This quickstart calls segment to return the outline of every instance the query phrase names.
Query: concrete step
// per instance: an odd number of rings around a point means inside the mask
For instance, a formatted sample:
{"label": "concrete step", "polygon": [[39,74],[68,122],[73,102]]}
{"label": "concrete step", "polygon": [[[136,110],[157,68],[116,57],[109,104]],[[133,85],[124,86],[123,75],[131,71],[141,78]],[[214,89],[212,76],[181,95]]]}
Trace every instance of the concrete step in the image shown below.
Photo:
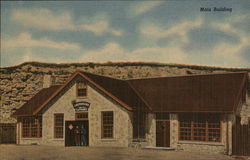
{"label": "concrete step", "polygon": [[161,147],[149,146],[145,146],[147,147],[142,147],[142,149],[146,149],[155,150],[167,150],[171,151],[172,149],[172,151],[176,149],[175,148],[167,147]]}

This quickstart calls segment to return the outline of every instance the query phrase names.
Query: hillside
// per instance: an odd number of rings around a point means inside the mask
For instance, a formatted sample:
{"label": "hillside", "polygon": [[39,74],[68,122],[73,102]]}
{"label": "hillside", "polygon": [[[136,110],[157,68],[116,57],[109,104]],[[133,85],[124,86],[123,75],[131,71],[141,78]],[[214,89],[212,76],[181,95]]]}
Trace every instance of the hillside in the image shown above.
{"label": "hillside", "polygon": [[1,98],[0,105],[0,123],[15,122],[15,119],[11,118],[10,116],[13,111],[18,108],[28,100],[40,90],[41,90],[43,82],[43,76],[48,74],[55,76],[55,84],[62,84],[74,71],[79,70],[85,71],[102,75],[123,79],[141,78],[150,77],[155,77],[172,76],[192,74],[202,74],[224,72],[233,72],[246,71],[250,72],[250,68],[223,68],[217,67],[199,66],[187,65],[171,64],[149,63],[140,63],[142,62],[134,63],[82,63],[60,64],[45,63],[33,62],[28,62],[16,66],[10,67],[1,68],[0,71],[1,78],[0,85],[0,92]]}

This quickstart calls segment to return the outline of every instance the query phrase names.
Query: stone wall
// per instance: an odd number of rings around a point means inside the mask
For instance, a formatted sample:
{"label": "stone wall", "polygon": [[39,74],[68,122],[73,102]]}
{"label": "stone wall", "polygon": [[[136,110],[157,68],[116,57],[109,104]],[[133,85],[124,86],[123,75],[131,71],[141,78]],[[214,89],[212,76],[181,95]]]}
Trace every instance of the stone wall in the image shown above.
{"label": "stone wall", "polygon": [[161,64],[129,63],[120,63],[114,64],[110,63],[104,64],[84,63],[80,64],[57,64],[33,63],[25,63],[17,66],[2,68],[0,68],[0,123],[12,123],[16,122],[15,118],[10,116],[15,110],[19,108],[32,97],[40,90],[42,89],[44,76],[49,75],[53,75],[54,79],[53,80],[55,84],[63,84],[70,75],[77,70],[80,70],[89,72],[121,79],[142,78],[170,76],[193,74],[203,74],[223,72],[234,71],[247,71],[247,69],[234,69],[234,70],[223,68],[202,67],[198,66],[178,65]]}
{"label": "stone wall", "polygon": [[228,155],[232,155],[233,137],[233,125],[235,124],[236,120],[236,116],[233,114],[229,114],[228,116],[227,114],[227,119],[228,127],[227,125],[228,129],[228,138],[227,136],[228,140],[227,149],[227,153]]}
{"label": "stone wall", "polygon": [[[88,111],[89,123],[89,146],[111,146],[128,147],[129,142],[132,138],[132,132],[131,113],[126,110],[116,103],[109,98],[104,96],[97,91],[93,86],[88,85],[87,90],[87,97],[80,99],[76,97],[76,86],[73,82],[69,85],[70,87],[66,89],[65,94],[59,96],[58,100],[53,102],[50,107],[46,110],[44,110],[43,119],[43,134],[42,138],[20,138],[20,144],[29,144],[34,143],[50,145],[59,145],[64,146],[64,138],[60,139],[54,139],[54,113],[64,113],[64,121],[75,120],[75,111],[72,105],[72,101],[77,100],[77,101],[82,100],[89,102],[91,104]],[[114,138],[110,139],[101,139],[101,111],[114,111],[114,128],[113,130]],[[65,128],[65,122],[64,125]]]}
{"label": "stone wall", "polygon": [[250,113],[250,95],[247,94],[246,97],[246,102],[242,105],[240,113],[241,121],[242,126],[244,124],[248,125],[247,124],[249,123]]}
{"label": "stone wall", "polygon": [[224,154],[225,152],[225,145],[220,143],[213,143],[197,142],[178,142],[179,148],[180,149],[186,151],[203,152],[211,153],[215,153]]}
{"label": "stone wall", "polygon": [[[89,133],[90,137],[89,142],[90,146],[114,146],[127,147],[130,139],[132,139],[132,124],[130,112],[129,112],[119,105],[115,103],[109,98],[105,97],[100,94],[94,89],[90,87],[88,87],[88,95],[86,101],[90,102],[91,103],[91,107],[89,109],[89,121],[90,131]],[[112,139],[102,139],[101,136],[101,112],[103,111],[113,111],[114,113],[114,126],[113,130],[114,130],[113,134],[114,134]]]}
{"label": "stone wall", "polygon": [[16,137],[17,135],[17,142],[15,143],[20,144],[41,144],[42,140],[42,138],[24,138],[20,137],[22,136],[22,128],[21,130],[22,126],[22,123],[18,122],[17,124],[17,128],[16,133],[17,131]]}
{"label": "stone wall", "polygon": [[178,138],[179,132],[178,134],[179,125],[178,118],[178,114],[170,114],[170,147],[174,148],[178,148],[180,146],[176,145],[178,144],[177,141],[178,143]]}
{"label": "stone wall", "polygon": [[[180,141],[178,135],[179,137],[179,128],[178,115],[176,114],[170,114],[170,146],[179,150],[191,151],[204,152],[223,153],[227,153],[227,138],[229,138],[230,142],[229,147],[231,147],[232,143],[231,145],[232,139],[231,141],[232,134],[231,136],[232,131],[233,115],[232,116],[232,117],[229,116],[229,122],[227,117],[228,115],[224,115],[222,116],[221,127],[221,142],[217,143],[211,142],[198,142],[184,141]],[[227,131],[228,129],[229,137],[227,137],[227,136]]]}
{"label": "stone wall", "polygon": [[146,138],[147,144],[145,145],[150,146],[156,146],[156,119],[155,114],[151,113],[150,113],[148,114],[147,114],[146,133]]}
{"label": "stone wall", "polygon": [[[204,152],[219,153],[223,153],[225,154],[229,152],[230,154],[232,151],[232,126],[234,122],[235,117],[233,114],[229,115],[222,115],[221,128],[221,142],[217,143],[213,142],[198,142],[180,141],[179,138],[179,127],[178,114],[172,113],[170,113],[170,147],[179,150],[191,151]],[[156,146],[156,119],[155,114],[151,113],[149,113],[147,117],[147,125],[146,140],[141,142],[132,142],[129,146],[135,147]],[[227,138],[229,142],[227,143]]]}
{"label": "stone wall", "polygon": [[43,120],[43,131],[42,142],[43,144],[56,145],[64,145],[64,138],[62,139],[58,139],[54,138],[54,114],[63,113],[64,115],[64,131],[63,135],[65,135],[65,121],[71,120],[75,120],[75,111],[72,105],[72,101],[75,99],[76,95],[75,89],[75,85],[71,86],[58,100],[54,102],[54,104],[49,107],[43,114],[42,118]]}
{"label": "stone wall", "polygon": [[[146,116],[146,128],[145,139],[131,139],[129,143],[129,147],[138,148],[140,148],[148,146],[156,146],[156,117],[154,113],[147,113]],[[132,126],[133,127],[131,123],[131,130],[132,128],[133,130]]]}

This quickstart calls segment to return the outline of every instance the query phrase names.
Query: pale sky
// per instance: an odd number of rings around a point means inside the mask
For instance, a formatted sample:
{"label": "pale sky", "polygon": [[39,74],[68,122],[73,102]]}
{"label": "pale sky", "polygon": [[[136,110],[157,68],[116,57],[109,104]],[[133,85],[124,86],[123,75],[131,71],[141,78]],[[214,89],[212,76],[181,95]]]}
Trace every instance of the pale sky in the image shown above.
{"label": "pale sky", "polygon": [[[229,67],[250,67],[250,0],[221,0],[217,1],[183,0],[166,0],[164,1],[39,1],[41,2],[23,1],[1,1],[1,67],[15,65],[29,61],[33,61],[59,63],[68,63],[75,62],[79,63],[92,62],[119,62],[134,61],[187,64]],[[213,11],[213,7],[221,7],[232,8],[232,12],[226,11]],[[211,12],[200,12],[201,7],[211,8]]]}

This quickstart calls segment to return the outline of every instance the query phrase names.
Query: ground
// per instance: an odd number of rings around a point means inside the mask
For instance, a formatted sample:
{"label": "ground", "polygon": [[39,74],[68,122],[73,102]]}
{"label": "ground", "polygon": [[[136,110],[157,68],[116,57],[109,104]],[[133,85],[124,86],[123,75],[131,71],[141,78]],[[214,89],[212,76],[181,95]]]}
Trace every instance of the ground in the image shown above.
{"label": "ground", "polygon": [[58,160],[117,160],[235,160],[234,158],[224,155],[220,154],[204,153],[191,152],[177,151],[151,150],[130,148],[122,148],[100,147],[67,147],[35,145],[0,145],[0,159],[3,160],[51,160],[49,159]]}

